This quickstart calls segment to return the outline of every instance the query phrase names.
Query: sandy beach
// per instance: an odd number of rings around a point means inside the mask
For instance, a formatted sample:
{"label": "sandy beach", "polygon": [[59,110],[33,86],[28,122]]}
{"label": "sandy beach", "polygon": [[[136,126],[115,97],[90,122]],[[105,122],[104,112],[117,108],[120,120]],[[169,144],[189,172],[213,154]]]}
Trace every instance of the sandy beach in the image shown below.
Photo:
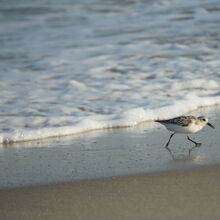
{"label": "sandy beach", "polygon": [[[1,1],[0,16],[0,77],[0,220],[180,220],[220,220],[220,45],[220,8],[218,0],[192,0],[188,1],[158,0],[140,0],[112,1],[93,0],[73,1],[68,0],[38,1],[29,0],[11,1]],[[184,134],[176,133],[181,131],[194,132],[203,127],[198,123],[183,129],[175,127],[175,134],[168,130],[159,122],[184,115],[198,117],[206,126],[197,133]],[[165,147],[169,142],[169,149]]]}
{"label": "sandy beach", "polygon": [[216,220],[220,218],[220,211],[219,207],[220,201],[220,166],[196,168],[189,170],[184,170],[164,172],[142,175],[137,175],[125,177],[110,178],[95,180],[89,180],[70,183],[41,186],[35,186],[23,188],[4,190],[0,190],[0,219],[9,220],[13,219],[20,220],[38,219],[47,220],[56,220],[60,219],[65,220],[69,219],[80,220],[111,220],[113,219],[120,220],[124,219],[128,220],[137,219],[141,220],[148,219],[152,220],[157,219],[169,220],[176,219],[186,219],[201,220],[209,219]]}

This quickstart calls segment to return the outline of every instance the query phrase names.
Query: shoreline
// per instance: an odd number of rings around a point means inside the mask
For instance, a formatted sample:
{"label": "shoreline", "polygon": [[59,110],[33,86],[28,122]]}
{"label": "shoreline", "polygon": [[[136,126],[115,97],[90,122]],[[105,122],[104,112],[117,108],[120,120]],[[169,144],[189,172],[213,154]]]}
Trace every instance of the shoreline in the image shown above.
{"label": "shoreline", "polygon": [[[84,135],[89,134],[93,132],[102,132],[111,130],[118,129],[134,128],[143,125],[141,124],[152,123],[159,118],[145,119],[145,115],[147,110],[144,110],[144,108],[138,108],[125,112],[125,116],[121,115],[122,119],[120,120],[124,122],[121,125],[115,124],[113,118],[110,124],[112,125],[108,125],[101,127],[99,125],[93,126],[89,129],[78,128],[76,127],[80,127],[80,123],[74,127],[69,126],[49,128],[42,128],[41,130],[35,129],[37,130],[25,130],[17,131],[13,133],[9,134],[5,133],[0,134],[0,147],[2,146],[4,147],[10,145],[17,145],[25,143],[38,142],[48,141],[59,138],[65,138]],[[192,112],[198,112],[204,109],[216,108],[220,108],[220,104],[218,102],[216,103],[213,99],[213,104],[209,104],[205,106],[199,105],[193,110],[186,111],[186,113],[179,114],[175,114],[171,117],[169,114],[165,114],[165,118],[161,118],[163,119],[174,117],[177,117],[181,115],[185,115]],[[130,111],[131,116],[135,114],[140,116],[142,119],[138,119],[137,121],[132,119],[126,118],[126,114],[128,114]],[[158,115],[160,115],[160,112],[169,112],[169,107],[162,107],[159,109],[155,110],[155,112],[158,112]],[[184,106],[184,101],[181,105],[182,108],[177,108],[177,112],[183,112],[181,110]],[[154,110],[150,110],[149,111],[149,116],[154,114]],[[91,119],[87,118],[82,124],[86,124],[86,121],[90,122]],[[44,136],[36,138],[36,134]],[[55,134],[50,134],[52,129]],[[44,135],[45,133],[49,133],[45,136]],[[130,123],[126,122],[130,120]],[[29,138],[25,137],[28,136]],[[77,130],[79,131],[74,131]]]}
{"label": "shoreline", "polygon": [[219,205],[220,201],[220,166],[210,166],[206,167],[195,168],[188,170],[167,171],[155,173],[141,174],[123,177],[106,178],[104,179],[79,181],[70,183],[43,185],[45,186],[32,186],[14,189],[8,189],[0,190],[0,218],[5,220],[10,219],[20,219],[24,220],[29,219],[35,220],[40,219],[44,220],[73,219],[82,220],[86,219],[95,220],[103,219],[107,220],[116,219],[124,219],[128,220],[137,219],[164,219],[192,219],[196,220],[215,219],[219,219],[220,215]]}
{"label": "shoreline", "polygon": [[216,128],[213,130],[208,127],[196,134],[190,136],[192,139],[203,143],[201,147],[193,150],[189,157],[189,151],[193,146],[184,135],[175,135],[171,142],[170,147],[175,158],[172,158],[170,154],[163,146],[169,137],[170,133],[162,125],[155,123],[143,123],[137,126],[128,128],[99,131],[72,137],[58,138],[53,140],[29,142],[9,145],[5,148],[0,148],[0,188],[13,188],[31,185],[42,185],[61,182],[70,182],[88,179],[98,179],[117,176],[126,176],[141,173],[150,173],[163,171],[183,169],[220,164],[220,153],[219,149],[220,137],[218,134],[220,131],[218,124],[220,124],[220,106],[213,108],[203,108],[198,111],[191,113],[197,115],[205,115],[209,117],[211,122]]}

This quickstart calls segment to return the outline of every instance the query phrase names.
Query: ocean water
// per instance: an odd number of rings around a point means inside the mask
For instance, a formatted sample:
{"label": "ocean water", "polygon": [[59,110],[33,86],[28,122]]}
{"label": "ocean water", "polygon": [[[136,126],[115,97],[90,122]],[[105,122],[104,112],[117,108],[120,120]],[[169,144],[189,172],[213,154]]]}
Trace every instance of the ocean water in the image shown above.
{"label": "ocean water", "polygon": [[62,0],[58,1],[2,0],[0,7],[0,143],[7,143],[40,139],[74,134],[91,130],[116,127],[133,126],[141,122],[177,116],[204,106],[220,104],[220,0],[125,0],[121,1],[113,0]]}

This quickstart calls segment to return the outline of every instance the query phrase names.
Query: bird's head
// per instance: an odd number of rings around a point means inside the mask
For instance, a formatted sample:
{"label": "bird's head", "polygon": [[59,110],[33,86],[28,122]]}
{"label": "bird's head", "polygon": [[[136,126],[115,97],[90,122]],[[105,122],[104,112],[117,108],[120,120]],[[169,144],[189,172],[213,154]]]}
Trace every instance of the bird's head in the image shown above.
{"label": "bird's head", "polygon": [[203,116],[199,116],[198,118],[200,121],[204,126],[207,125],[213,128],[214,129],[215,128],[212,124],[208,122],[208,118]]}

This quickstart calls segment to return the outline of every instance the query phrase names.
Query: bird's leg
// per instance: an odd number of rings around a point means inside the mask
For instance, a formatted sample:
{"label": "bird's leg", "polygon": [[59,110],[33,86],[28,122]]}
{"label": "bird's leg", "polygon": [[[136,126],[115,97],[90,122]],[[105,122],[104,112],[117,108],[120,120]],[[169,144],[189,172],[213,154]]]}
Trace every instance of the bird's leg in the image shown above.
{"label": "bird's leg", "polygon": [[189,136],[187,136],[187,139],[195,144],[195,147],[199,147],[203,144],[199,143],[198,143],[189,138]]}
{"label": "bird's leg", "polygon": [[174,131],[173,135],[172,133],[166,145],[165,144],[165,148],[168,148],[169,144],[171,139],[175,133]]}
{"label": "bird's leg", "polygon": [[173,159],[174,157],[174,156],[172,152],[168,146],[169,146],[170,141],[173,136],[174,136],[175,132],[172,134],[171,135],[166,145],[165,146],[165,147],[169,152],[172,157]]}

